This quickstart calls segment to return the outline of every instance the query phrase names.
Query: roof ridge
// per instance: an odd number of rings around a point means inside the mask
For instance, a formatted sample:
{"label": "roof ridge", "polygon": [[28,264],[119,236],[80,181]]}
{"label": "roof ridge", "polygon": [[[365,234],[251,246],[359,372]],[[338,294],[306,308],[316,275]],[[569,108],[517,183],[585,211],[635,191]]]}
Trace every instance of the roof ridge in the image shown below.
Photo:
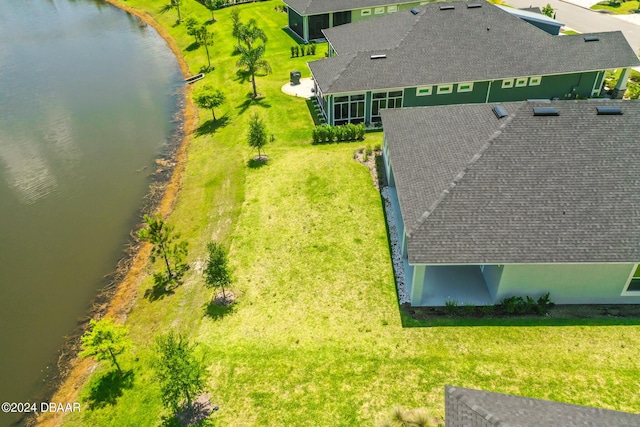
{"label": "roof ridge", "polygon": [[475,399],[467,394],[462,390],[458,388],[454,388],[453,390],[448,390],[449,394],[458,401],[466,406],[471,410],[476,413],[483,418],[493,426],[498,427],[502,426],[506,426],[500,418],[483,407],[476,403]]}
{"label": "roof ridge", "polygon": [[[516,117],[517,113],[513,113],[508,115],[504,122],[499,127],[496,131],[494,131],[478,151],[465,166],[456,176],[446,189],[442,191],[438,198],[429,206],[412,227],[408,227],[407,237],[411,237],[414,231],[418,229],[430,216],[441,203],[457,186],[467,174],[467,173],[480,159],[488,149],[492,146],[494,141],[501,135],[506,126]],[[519,111],[526,102],[525,102],[515,111]],[[496,105],[500,103],[495,103]]]}

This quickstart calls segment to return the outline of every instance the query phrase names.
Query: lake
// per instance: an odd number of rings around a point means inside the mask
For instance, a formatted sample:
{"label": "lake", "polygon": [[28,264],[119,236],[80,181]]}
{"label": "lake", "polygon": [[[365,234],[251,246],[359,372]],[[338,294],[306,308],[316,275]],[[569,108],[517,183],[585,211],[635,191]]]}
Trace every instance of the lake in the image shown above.
{"label": "lake", "polygon": [[[0,1],[0,402],[25,402],[42,390],[44,378],[56,361],[65,336],[71,333],[88,310],[91,301],[108,280],[103,277],[114,270],[135,224],[155,167],[155,160],[179,135],[183,90],[182,77],[175,57],[153,28],[140,24],[137,18],[100,1],[80,0]],[[16,416],[0,414],[0,426],[16,421]]]}

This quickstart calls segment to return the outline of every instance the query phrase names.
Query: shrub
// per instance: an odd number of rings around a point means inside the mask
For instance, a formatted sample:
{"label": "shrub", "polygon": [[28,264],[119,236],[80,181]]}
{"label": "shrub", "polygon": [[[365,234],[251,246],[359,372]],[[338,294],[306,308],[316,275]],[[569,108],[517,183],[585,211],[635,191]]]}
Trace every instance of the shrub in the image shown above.
{"label": "shrub", "polygon": [[345,126],[338,126],[334,128],[334,130],[336,141],[341,141],[345,140],[346,134],[346,130]]}
{"label": "shrub", "polygon": [[359,140],[363,140],[365,136],[365,124],[361,123],[357,125],[356,130],[356,139]]}
{"label": "shrub", "polygon": [[321,131],[319,127],[317,125],[312,131],[312,138],[313,144],[317,144],[321,142],[320,139],[320,135]]}
{"label": "shrub", "polygon": [[445,302],[445,309],[446,313],[450,315],[454,315],[457,311],[458,303],[458,301],[454,299],[450,299]]}
{"label": "shrub", "polygon": [[312,51],[311,46],[308,46],[307,49],[307,56],[309,56],[313,53],[311,53]]}
{"label": "shrub", "polygon": [[533,314],[545,314],[547,311],[549,306],[553,304],[550,300],[548,293],[539,298],[537,301],[529,296],[524,297],[514,296],[506,298],[499,304],[506,314],[512,315]]}
{"label": "shrub", "polygon": [[366,151],[367,155],[371,155],[373,153],[373,149],[372,149],[371,145],[369,145],[366,147]]}
{"label": "shrub", "polygon": [[551,301],[550,297],[550,293],[548,292],[537,299],[537,305],[538,313],[541,314],[546,314],[548,311],[549,307],[553,306],[555,304]]}
{"label": "shrub", "polygon": [[334,126],[326,125],[327,137],[328,142],[330,142],[334,141],[336,132],[335,133],[335,128]]}
{"label": "shrub", "polygon": [[300,50],[301,56],[305,56],[305,46],[300,46]]}
{"label": "shrub", "polygon": [[298,57],[299,55],[299,47],[297,46],[294,47],[295,57]]}
{"label": "shrub", "polygon": [[316,53],[316,45],[314,44],[313,43],[310,47],[311,55],[315,55]]}
{"label": "shrub", "polygon": [[463,310],[465,314],[469,316],[474,314],[476,306],[474,305],[476,304],[469,303],[465,303],[463,306]]}
{"label": "shrub", "polygon": [[295,54],[295,49],[296,49],[293,45],[291,48],[291,58],[293,58]]}
{"label": "shrub", "polygon": [[326,129],[326,125],[320,125],[315,128],[317,131],[318,143],[323,143],[326,141],[327,135]]}
{"label": "shrub", "polygon": [[492,315],[494,312],[494,308],[496,308],[492,305],[486,305],[481,307],[482,313],[485,315]]}

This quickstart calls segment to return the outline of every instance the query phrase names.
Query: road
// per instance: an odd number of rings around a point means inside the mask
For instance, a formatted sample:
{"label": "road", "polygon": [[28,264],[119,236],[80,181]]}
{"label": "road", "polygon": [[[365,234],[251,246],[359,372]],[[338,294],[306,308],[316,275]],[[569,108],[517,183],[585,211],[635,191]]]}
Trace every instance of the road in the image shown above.
{"label": "road", "polygon": [[614,31],[618,30],[622,31],[629,43],[637,54],[640,49],[640,26],[622,20],[609,15],[596,12],[568,3],[558,0],[506,0],[506,3],[517,8],[523,8],[531,6],[543,8],[548,2],[556,12],[556,19],[567,26],[580,32],[595,32]]}

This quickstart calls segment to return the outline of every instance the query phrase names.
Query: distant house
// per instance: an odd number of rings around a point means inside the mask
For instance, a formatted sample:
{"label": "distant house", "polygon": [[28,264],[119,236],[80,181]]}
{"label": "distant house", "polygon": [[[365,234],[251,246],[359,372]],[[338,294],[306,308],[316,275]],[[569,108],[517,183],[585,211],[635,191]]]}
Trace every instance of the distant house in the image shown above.
{"label": "distant house", "polygon": [[[629,68],[640,65],[639,60],[621,32],[554,36],[484,1],[480,0],[474,4],[462,2],[431,3],[410,11],[404,10],[378,18],[324,30],[332,57],[309,63],[316,87],[317,100],[329,124],[380,122],[383,108],[394,108],[471,103],[505,102],[532,99],[572,99],[598,96],[602,94],[605,70],[625,68],[627,77]],[[623,76],[617,89],[623,94],[626,80]]]}
{"label": "distant house", "polygon": [[529,427],[551,427],[555,426],[570,427],[601,426],[635,427],[640,425],[640,415],[591,407],[556,402],[458,387],[445,386],[445,427],[504,427],[508,426]]}
{"label": "distant house", "polygon": [[424,108],[388,109],[382,111],[385,132],[383,149],[386,171],[403,258],[405,277],[411,304],[415,306],[441,306],[451,299],[459,303],[494,304],[509,296],[539,296],[549,291],[553,301],[561,304],[640,303],[640,148],[640,101],[538,101],[441,106]]}

